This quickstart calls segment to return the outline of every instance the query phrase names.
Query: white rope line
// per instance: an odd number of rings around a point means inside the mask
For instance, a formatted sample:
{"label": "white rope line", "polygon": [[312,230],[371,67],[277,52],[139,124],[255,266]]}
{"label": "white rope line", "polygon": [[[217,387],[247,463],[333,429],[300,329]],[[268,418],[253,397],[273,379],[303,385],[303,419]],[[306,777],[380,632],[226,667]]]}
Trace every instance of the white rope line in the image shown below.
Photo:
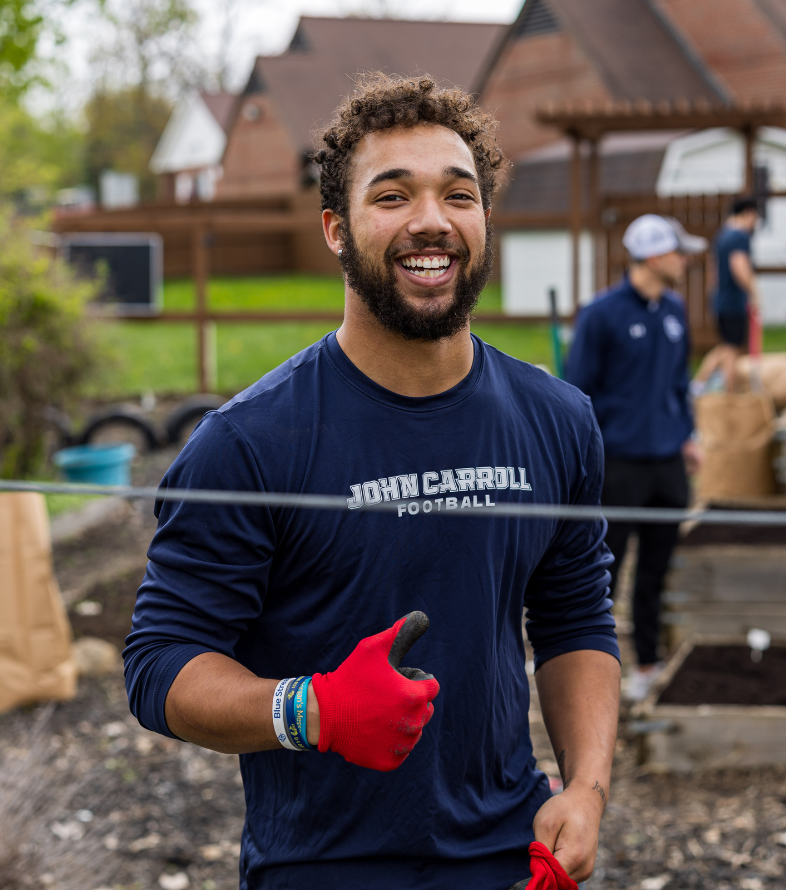
{"label": "white rope line", "polygon": [[[655,524],[669,524],[689,521],[694,523],[760,526],[786,526],[786,511],[611,507],[603,507],[554,504],[520,504],[500,502],[479,509],[421,510],[422,505],[430,501],[426,498],[414,498],[357,507],[350,512],[397,512],[402,505],[418,504],[418,514],[481,518],[510,517],[571,520],[576,521],[596,520],[605,517],[608,521]],[[30,492],[60,494],[113,496],[128,500],[172,500],[209,504],[232,504],[254,506],[286,507],[313,510],[348,511],[347,497],[334,495],[190,489],[162,489],[154,487],[113,486],[0,480],[0,492]]]}

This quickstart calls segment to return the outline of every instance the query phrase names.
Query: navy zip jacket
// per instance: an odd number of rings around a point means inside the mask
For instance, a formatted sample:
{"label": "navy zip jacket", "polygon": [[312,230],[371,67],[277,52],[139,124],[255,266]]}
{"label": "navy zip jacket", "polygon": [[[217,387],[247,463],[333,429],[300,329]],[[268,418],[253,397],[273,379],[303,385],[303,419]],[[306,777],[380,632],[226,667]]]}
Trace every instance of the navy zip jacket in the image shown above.
{"label": "navy zip jacket", "polygon": [[[129,704],[143,726],[169,736],[163,709],[169,687],[182,666],[200,653],[217,651],[235,659],[258,676],[275,679],[336,669],[362,638],[379,632],[415,608],[427,612],[431,627],[405,660],[436,676],[441,686],[433,717],[412,753],[399,769],[386,774],[351,765],[334,753],[271,751],[240,756],[247,809],[240,864],[242,889],[299,888],[378,890],[505,890],[527,874],[533,816],[550,795],[547,778],[536,768],[528,725],[529,696],[522,628],[524,609],[537,663],[580,648],[619,655],[607,591],[610,555],[603,541],[606,522],[494,517],[495,505],[503,503],[598,504],[602,484],[603,448],[589,401],[576,389],[473,338],[475,357],[470,374],[451,390],[429,398],[408,398],[382,389],[353,366],[330,333],[203,420],[162,481],[166,487],[344,495],[347,508],[335,511],[163,502],[124,655]],[[392,513],[357,510],[358,505],[394,501]]]}
{"label": "navy zip jacket", "polygon": [[666,291],[658,302],[645,299],[632,286],[627,278],[600,295],[580,312],[568,361],[566,379],[591,398],[602,435],[607,458],[621,459],[662,459],[675,456],[692,433],[693,424],[688,402],[688,363],[690,347],[683,302],[677,294]]}

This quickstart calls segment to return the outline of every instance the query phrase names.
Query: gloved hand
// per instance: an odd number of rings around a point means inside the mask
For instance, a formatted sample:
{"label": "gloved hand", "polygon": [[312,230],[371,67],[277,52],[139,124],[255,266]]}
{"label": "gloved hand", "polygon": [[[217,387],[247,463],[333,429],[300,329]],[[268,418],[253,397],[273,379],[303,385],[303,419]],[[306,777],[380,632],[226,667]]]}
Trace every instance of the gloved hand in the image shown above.
{"label": "gloved hand", "polygon": [[313,674],[312,683],[319,707],[320,730],[318,747],[320,752],[331,750],[340,754],[350,763],[382,771],[390,771],[400,766],[420,739],[423,728],[433,714],[432,700],[439,693],[439,685],[433,676],[418,669],[399,667],[402,657],[428,628],[428,619],[424,613],[415,611],[400,619],[392,628],[360,641],[354,651],[333,673]]}
{"label": "gloved hand", "polygon": [[578,890],[578,884],[569,877],[560,864],[544,844],[533,840],[529,847],[531,877],[528,882],[522,881],[515,884],[510,890]]}

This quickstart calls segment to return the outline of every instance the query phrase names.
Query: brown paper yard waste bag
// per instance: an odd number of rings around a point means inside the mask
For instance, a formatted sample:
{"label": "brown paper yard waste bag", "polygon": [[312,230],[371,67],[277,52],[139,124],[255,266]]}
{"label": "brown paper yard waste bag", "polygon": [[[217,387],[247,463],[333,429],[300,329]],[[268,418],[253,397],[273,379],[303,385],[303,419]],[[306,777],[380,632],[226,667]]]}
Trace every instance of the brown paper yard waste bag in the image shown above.
{"label": "brown paper yard waste bag", "polygon": [[53,699],[64,700],[73,698],[76,692],[76,668],[71,656],[70,629],[53,571],[48,516],[43,496],[35,493],[2,493],[0,497],[0,713],[23,703]]}
{"label": "brown paper yard waste bag", "polygon": [[744,388],[754,391],[762,389],[772,397],[775,409],[779,411],[786,408],[786,353],[767,353],[755,358],[747,355],[738,358],[735,365],[735,371]]}
{"label": "brown paper yard waste bag", "polygon": [[704,453],[704,459],[698,481],[698,496],[701,501],[709,501],[732,497],[740,498],[765,496],[775,493],[775,478],[773,464],[774,407],[768,393],[711,393],[698,398],[695,405],[696,423]]}

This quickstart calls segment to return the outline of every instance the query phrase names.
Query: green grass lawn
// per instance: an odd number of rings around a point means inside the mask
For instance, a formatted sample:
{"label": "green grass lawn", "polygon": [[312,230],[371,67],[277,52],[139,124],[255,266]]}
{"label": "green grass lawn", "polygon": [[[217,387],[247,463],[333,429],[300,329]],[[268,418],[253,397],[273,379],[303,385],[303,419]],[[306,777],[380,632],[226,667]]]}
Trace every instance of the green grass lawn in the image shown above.
{"label": "green grass lawn", "polygon": [[50,519],[65,512],[78,510],[90,501],[96,499],[100,495],[85,495],[55,494],[49,493],[44,495]]}
{"label": "green grass lawn", "polygon": [[[338,276],[324,276],[293,274],[250,277],[221,277],[210,280],[208,297],[209,307],[216,311],[232,311],[253,310],[273,312],[343,311],[344,293],[343,279]],[[165,283],[163,299],[165,310],[175,312],[187,312],[195,310],[195,290],[191,279],[173,279]],[[499,284],[490,284],[481,297],[478,311],[501,312],[501,289]]]}
{"label": "green grass lawn", "polygon": [[[106,336],[117,356],[118,367],[109,379],[96,384],[94,396],[133,397],[145,392],[182,394],[194,391],[196,384],[196,331],[192,324],[123,321],[107,323]],[[227,393],[238,392],[337,326],[334,322],[227,323],[216,324],[216,348],[219,391]],[[343,283],[339,277],[292,275],[251,278],[220,278],[211,280],[209,298],[211,308],[219,310],[303,311],[343,311]],[[515,326],[484,324],[479,320],[473,327],[484,340],[517,357],[536,363],[548,363],[550,358],[548,330],[545,326]],[[187,279],[166,282],[164,289],[164,308],[168,311],[191,311],[194,304],[193,286]],[[500,286],[489,285],[483,295],[477,310],[480,320],[484,311],[501,312]]]}
{"label": "green grass lawn", "polygon": [[[343,281],[341,277],[293,274],[250,277],[220,277],[211,280],[208,295],[209,307],[216,311],[255,310],[268,312],[321,311],[332,311],[341,312],[343,308]],[[164,307],[167,311],[186,312],[195,310],[195,291],[191,278],[166,281],[164,288]]]}
{"label": "green grass lawn", "polygon": [[764,329],[763,344],[763,350],[767,352],[786,352],[786,327],[773,327]]}
{"label": "green grass lawn", "polygon": [[[118,357],[118,367],[108,378],[95,385],[93,396],[127,398],[147,392],[162,394],[184,394],[196,391],[195,328],[191,323],[106,322],[106,336]],[[337,326],[334,322],[227,323],[216,324],[216,349],[219,391],[229,394],[239,391]],[[233,310],[341,312],[343,308],[343,285],[341,277],[328,276],[286,275],[261,277],[215,278],[210,281],[209,304],[215,310]],[[552,356],[548,325],[514,325],[483,323],[483,312],[501,312],[501,293],[499,284],[492,284],[483,292],[473,329],[482,339],[514,357],[536,364],[552,365]],[[194,308],[194,292],[191,280],[171,280],[164,286],[164,307],[167,311],[188,312]],[[766,351],[786,351],[786,328],[770,328],[765,331],[764,343]]]}

